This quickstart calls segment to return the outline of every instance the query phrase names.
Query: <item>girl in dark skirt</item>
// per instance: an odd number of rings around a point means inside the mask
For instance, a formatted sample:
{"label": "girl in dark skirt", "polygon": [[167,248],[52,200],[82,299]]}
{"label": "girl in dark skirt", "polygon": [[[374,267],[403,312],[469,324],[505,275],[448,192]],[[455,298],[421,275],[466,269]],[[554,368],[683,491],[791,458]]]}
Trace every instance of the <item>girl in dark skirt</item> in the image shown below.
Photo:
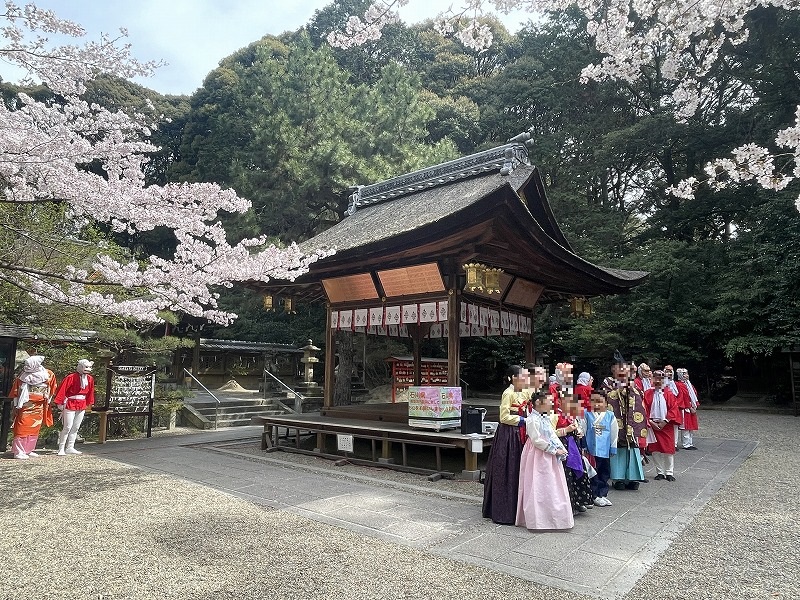
{"label": "girl in dark skirt", "polygon": [[482,514],[484,518],[489,518],[496,523],[514,525],[516,520],[521,455],[525,435],[524,424],[528,411],[531,395],[529,371],[523,367],[513,365],[507,371],[506,378],[510,385],[503,393],[500,406],[500,423],[494,438],[487,463]]}
{"label": "girl in dark skirt", "polygon": [[582,438],[584,434],[580,427],[580,423],[577,417],[581,407],[573,396],[566,396],[565,401],[566,413],[558,410],[555,425],[557,435],[569,453],[567,460],[563,463],[570,499],[574,513],[586,511],[587,507],[593,507],[593,499],[590,482],[580,450]]}

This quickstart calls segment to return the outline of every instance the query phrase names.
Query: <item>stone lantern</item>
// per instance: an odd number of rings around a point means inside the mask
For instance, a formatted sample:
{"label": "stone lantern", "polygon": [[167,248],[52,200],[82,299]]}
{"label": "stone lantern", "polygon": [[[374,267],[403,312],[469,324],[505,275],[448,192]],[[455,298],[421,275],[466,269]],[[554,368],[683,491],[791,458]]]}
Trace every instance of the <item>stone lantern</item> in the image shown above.
{"label": "stone lantern", "polygon": [[313,345],[312,340],[309,338],[307,345],[300,349],[303,350],[304,354],[300,361],[305,364],[304,375],[304,386],[311,387],[317,385],[314,381],[314,370],[313,368],[314,364],[319,362],[319,358],[315,357],[315,353],[320,351],[321,349]]}
{"label": "stone lantern", "polygon": [[305,365],[304,372],[304,382],[295,386],[295,390],[301,394],[305,398],[302,402],[302,409],[297,412],[307,412],[318,410],[322,405],[323,393],[324,389],[314,381],[314,364],[319,362],[319,358],[314,355],[322,349],[313,345],[312,340],[309,339],[307,345],[301,348],[303,352],[303,357],[299,360]]}

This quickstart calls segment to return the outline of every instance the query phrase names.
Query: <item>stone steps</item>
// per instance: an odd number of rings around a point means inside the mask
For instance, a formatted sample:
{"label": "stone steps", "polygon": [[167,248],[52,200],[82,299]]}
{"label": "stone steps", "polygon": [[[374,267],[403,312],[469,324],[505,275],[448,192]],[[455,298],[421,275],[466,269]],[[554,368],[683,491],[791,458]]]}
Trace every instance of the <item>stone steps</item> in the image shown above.
{"label": "stone steps", "polygon": [[251,416],[271,416],[287,414],[278,402],[291,406],[293,401],[288,399],[286,394],[270,393],[265,398],[261,392],[251,390],[239,391],[212,391],[219,400],[219,406],[214,398],[208,393],[203,390],[197,390],[193,398],[187,399],[186,403],[190,421],[197,427],[205,429],[213,428],[216,420],[216,427],[230,427],[252,425]]}

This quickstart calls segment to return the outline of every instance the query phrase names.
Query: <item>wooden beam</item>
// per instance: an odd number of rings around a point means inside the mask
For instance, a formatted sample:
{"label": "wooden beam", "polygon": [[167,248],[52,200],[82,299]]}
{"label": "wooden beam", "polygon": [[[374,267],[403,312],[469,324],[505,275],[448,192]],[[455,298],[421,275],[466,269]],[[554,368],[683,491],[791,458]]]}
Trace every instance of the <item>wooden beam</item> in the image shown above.
{"label": "wooden beam", "polygon": [[457,274],[453,274],[449,276],[450,282],[450,286],[448,302],[448,336],[447,340],[448,356],[448,387],[460,387],[460,292],[458,288]]}
{"label": "wooden beam", "polygon": [[419,324],[408,324],[407,327],[413,343],[413,359],[414,385],[418,386],[422,385],[422,370],[421,366],[422,362],[421,352],[420,348],[422,339],[430,332],[432,323],[423,323]]}
{"label": "wooden beam", "polygon": [[326,341],[325,350],[325,370],[324,377],[323,406],[329,409],[333,404],[333,397],[335,385],[335,339],[334,330],[332,326],[332,312],[330,304],[326,305],[326,332],[325,337]]}

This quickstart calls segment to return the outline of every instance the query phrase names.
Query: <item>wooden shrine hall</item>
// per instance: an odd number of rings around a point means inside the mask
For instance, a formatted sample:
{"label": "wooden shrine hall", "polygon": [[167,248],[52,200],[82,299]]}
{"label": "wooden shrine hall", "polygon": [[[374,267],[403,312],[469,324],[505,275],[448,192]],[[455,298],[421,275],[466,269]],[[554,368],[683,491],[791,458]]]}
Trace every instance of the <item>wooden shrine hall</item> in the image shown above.
{"label": "wooden shrine hall", "polygon": [[526,359],[533,362],[532,323],[536,305],[626,292],[646,278],[646,272],[618,270],[595,265],[577,256],[559,228],[548,203],[541,175],[529,162],[525,139],[531,136],[525,133],[502,146],[354,190],[345,219],[299,246],[303,252],[322,250],[335,252],[310,265],[309,271],[294,282],[273,280],[265,284],[253,282],[248,286],[263,292],[270,302],[277,296],[305,302],[326,302],[327,330],[325,349],[324,407],[331,407],[334,387],[335,331],[342,329],[369,334],[408,337],[413,343],[415,382],[419,386],[421,366],[419,343],[425,336],[447,339],[447,386],[460,386],[460,337],[510,335],[524,338]]}
{"label": "wooden shrine hall", "polygon": [[[531,326],[534,308],[539,304],[627,292],[646,277],[646,272],[616,270],[595,265],[577,256],[555,222],[538,169],[530,165],[525,143],[515,142],[358,189],[351,195],[347,218],[299,246],[303,251],[334,250],[333,254],[311,264],[309,272],[293,282],[271,281],[266,284],[250,284],[268,295],[326,303],[328,324],[325,348],[325,406],[331,406],[335,356],[334,331],[346,328],[371,334],[407,337],[417,343],[426,336],[447,338],[449,386],[459,386],[460,336],[513,335],[525,338],[527,360],[534,360]],[[414,352],[416,369],[419,373],[419,353]]]}

